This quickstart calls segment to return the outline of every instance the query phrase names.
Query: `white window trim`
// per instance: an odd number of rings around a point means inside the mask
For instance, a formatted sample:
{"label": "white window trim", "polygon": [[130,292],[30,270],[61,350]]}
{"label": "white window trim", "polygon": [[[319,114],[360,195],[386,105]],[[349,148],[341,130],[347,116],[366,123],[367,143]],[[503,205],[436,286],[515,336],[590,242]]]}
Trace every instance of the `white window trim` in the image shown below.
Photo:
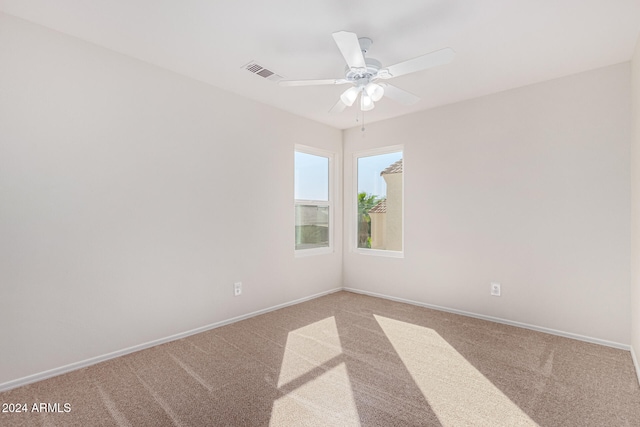
{"label": "white window trim", "polygon": [[[353,166],[352,170],[353,180],[353,187],[352,208],[353,215],[349,222],[351,231],[351,235],[349,239],[351,243],[350,246],[351,252],[363,255],[377,256],[393,258],[404,258],[405,238],[404,230],[405,226],[405,175],[406,167],[404,145],[396,145],[392,146],[388,146],[356,152],[353,153]],[[396,251],[375,249],[363,248],[358,248],[358,228],[356,220],[358,209],[358,160],[359,158],[392,153],[402,151],[403,165],[402,190],[402,251]]]}
{"label": "white window trim", "polygon": [[302,204],[310,204],[329,207],[329,246],[320,248],[300,249],[295,249],[295,213],[293,216],[294,243],[293,244],[295,258],[334,253],[334,193],[335,195],[334,186],[335,179],[334,176],[334,161],[335,153],[314,147],[296,144],[294,147],[294,163],[295,161],[295,152],[301,152],[307,154],[324,157],[328,158],[328,201],[323,201],[295,199],[295,193],[294,196],[293,211],[295,211],[295,206]]}

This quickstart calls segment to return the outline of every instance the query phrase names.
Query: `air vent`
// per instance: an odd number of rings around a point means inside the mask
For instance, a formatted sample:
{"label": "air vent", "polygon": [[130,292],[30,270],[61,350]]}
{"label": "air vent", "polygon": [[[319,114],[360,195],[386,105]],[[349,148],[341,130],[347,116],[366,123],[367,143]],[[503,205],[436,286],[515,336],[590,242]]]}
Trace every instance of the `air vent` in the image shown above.
{"label": "air vent", "polygon": [[264,67],[252,61],[242,67],[254,74],[258,75],[268,80],[274,81],[276,82],[283,79],[283,77]]}
{"label": "air vent", "polygon": [[262,67],[254,63],[253,63],[249,65],[245,68],[253,73],[256,73],[263,69]]}
{"label": "air vent", "polygon": [[270,76],[274,74],[274,73],[269,70],[263,68],[263,69],[255,73],[265,78],[269,78]]}

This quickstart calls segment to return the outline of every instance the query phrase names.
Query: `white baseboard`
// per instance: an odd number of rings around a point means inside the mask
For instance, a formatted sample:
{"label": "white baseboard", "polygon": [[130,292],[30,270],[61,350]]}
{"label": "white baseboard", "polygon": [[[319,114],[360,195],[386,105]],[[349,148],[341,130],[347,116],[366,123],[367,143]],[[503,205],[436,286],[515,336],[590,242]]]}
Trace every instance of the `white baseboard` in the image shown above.
{"label": "white baseboard", "polygon": [[[500,318],[473,313],[430,304],[391,296],[352,288],[344,287],[343,290],[361,294],[409,304],[446,312],[508,325],[550,334],[606,346],[629,351],[632,346],[619,343],[581,335],[557,330]],[[636,362],[636,370],[638,370],[638,366]]]}
{"label": "white baseboard", "polygon": [[242,315],[170,336],[84,360],[0,384],[0,392],[5,391],[80,369],[105,361],[169,342],[173,341],[263,314],[343,290],[351,292],[370,296],[414,305],[446,312],[532,330],[624,350],[630,351],[640,383],[640,365],[632,346],[600,339],[528,324],[435,305],[352,288],[344,287],[333,289]]}
{"label": "white baseboard", "polygon": [[139,351],[162,344],[180,339],[203,332],[263,314],[333,293],[343,290],[340,288],[333,289],[291,301],[221,321],[163,338],[98,356],[56,368],[6,382],[0,384],[0,392],[6,391],[15,388],[36,382],[83,368],[105,361]]}
{"label": "white baseboard", "polygon": [[639,384],[640,384],[640,364],[639,362],[633,346],[631,346],[630,353],[631,351],[631,356],[635,367],[636,375],[637,375]]}

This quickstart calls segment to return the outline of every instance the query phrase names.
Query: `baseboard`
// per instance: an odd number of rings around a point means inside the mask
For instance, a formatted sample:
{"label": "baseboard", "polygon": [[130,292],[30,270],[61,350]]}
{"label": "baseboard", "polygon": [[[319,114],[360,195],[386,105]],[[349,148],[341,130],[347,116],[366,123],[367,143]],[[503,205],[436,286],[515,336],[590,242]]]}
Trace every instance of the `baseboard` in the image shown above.
{"label": "baseboard", "polygon": [[[435,305],[386,295],[352,288],[344,287],[343,290],[393,301],[400,302],[423,307],[436,310],[499,323],[554,335],[577,340],[606,346],[629,351],[632,350],[631,346],[624,344],[581,335],[538,326],[479,314]],[[638,365],[636,361],[636,370],[638,373]]]}
{"label": "baseboard", "polygon": [[5,391],[53,377],[132,353],[213,329],[313,299],[343,290],[346,291],[437,310],[522,328],[587,342],[630,351],[637,375],[640,383],[640,364],[632,346],[605,340],[533,325],[440,306],[347,287],[333,289],[235,317],[170,336],[84,360],[0,384],[0,392]]}
{"label": "baseboard", "polygon": [[105,361],[129,354],[162,344],[180,339],[203,332],[253,317],[303,302],[333,293],[343,290],[340,288],[336,288],[330,290],[277,305],[214,323],[194,329],[138,345],[123,349],[70,364],[0,384],[0,392],[5,391],[60,375],[96,364]]}
{"label": "baseboard", "polygon": [[638,378],[639,386],[640,384],[640,365],[633,346],[631,346],[630,353],[631,351],[631,355],[635,368],[636,374]]}

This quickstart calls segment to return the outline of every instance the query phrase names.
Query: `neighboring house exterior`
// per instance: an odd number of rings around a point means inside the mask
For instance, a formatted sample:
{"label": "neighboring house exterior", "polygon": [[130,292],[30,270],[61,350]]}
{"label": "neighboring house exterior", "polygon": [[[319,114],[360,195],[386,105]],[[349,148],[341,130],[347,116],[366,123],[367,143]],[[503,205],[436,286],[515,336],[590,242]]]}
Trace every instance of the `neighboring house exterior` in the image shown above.
{"label": "neighboring house exterior", "polygon": [[369,212],[371,220],[371,248],[396,251],[403,251],[402,235],[403,197],[402,185],[403,175],[403,160],[400,159],[382,171],[380,174],[385,180],[387,187],[387,197],[374,206]]}
{"label": "neighboring house exterior", "polygon": [[368,212],[371,220],[371,249],[385,249],[386,223],[386,199],[382,199]]}

